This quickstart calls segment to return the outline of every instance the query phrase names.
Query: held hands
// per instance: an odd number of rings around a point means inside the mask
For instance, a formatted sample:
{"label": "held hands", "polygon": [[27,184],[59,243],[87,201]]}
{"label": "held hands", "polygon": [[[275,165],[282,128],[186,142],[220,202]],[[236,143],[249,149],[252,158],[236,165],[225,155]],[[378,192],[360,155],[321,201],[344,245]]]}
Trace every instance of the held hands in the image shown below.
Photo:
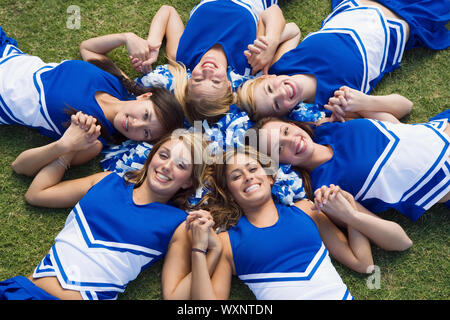
{"label": "held hands", "polygon": [[196,211],[191,211],[186,219],[186,229],[192,231],[192,247],[205,251],[214,249],[220,247],[220,241],[218,237],[213,228],[214,224],[214,220],[209,212],[205,210],[194,210]]}
{"label": "held hands", "polygon": [[344,117],[349,115],[349,113],[356,113],[360,111],[364,111],[370,103],[368,99],[370,97],[362,92],[343,85],[340,89],[335,91],[333,97],[329,98],[328,104],[324,105],[325,109],[332,111],[332,114],[330,118],[330,122],[337,121],[343,122],[345,121]]}
{"label": "held hands", "polygon": [[71,116],[71,124],[60,139],[60,143],[67,149],[67,152],[76,151],[80,151],[85,150],[93,146],[97,143],[97,139],[100,135],[100,125],[96,125],[97,120],[91,116],[86,115],[81,112],[77,112],[76,114]]}
{"label": "held hands", "polygon": [[323,186],[314,192],[314,197],[315,209],[319,211],[323,210],[326,214],[326,215],[335,220],[346,223],[349,218],[355,213],[356,209],[356,204],[353,196],[349,193],[343,190],[338,186],[331,184],[330,183],[330,187]]}
{"label": "held hands", "polygon": [[268,71],[276,51],[276,46],[265,36],[259,36],[253,43],[248,46],[248,50],[244,51],[244,54],[247,58],[248,62],[252,67],[252,75],[256,74],[260,70],[262,70],[264,74],[268,74]]}
{"label": "held hands", "polygon": [[157,60],[161,43],[155,44],[151,43],[150,40],[145,40],[134,34],[130,33],[127,38],[126,45],[129,55],[130,62],[132,66],[136,71],[144,73],[148,73],[152,71],[152,64]]}

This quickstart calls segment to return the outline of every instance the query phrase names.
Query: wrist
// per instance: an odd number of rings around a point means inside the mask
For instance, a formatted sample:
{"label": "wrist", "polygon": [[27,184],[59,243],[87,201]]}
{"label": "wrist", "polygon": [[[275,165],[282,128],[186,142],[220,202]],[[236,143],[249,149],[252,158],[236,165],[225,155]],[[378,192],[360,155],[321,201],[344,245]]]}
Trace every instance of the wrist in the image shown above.
{"label": "wrist", "polygon": [[206,255],[207,253],[207,249],[203,249],[198,247],[194,247],[191,249],[191,253],[201,254]]}

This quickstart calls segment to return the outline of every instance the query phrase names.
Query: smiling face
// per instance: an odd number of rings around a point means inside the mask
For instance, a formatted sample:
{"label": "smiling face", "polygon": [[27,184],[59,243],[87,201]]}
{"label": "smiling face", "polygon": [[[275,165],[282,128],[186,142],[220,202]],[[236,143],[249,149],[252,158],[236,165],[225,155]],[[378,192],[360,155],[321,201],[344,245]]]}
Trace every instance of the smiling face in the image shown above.
{"label": "smiling face", "polygon": [[126,104],[114,117],[113,124],[116,130],[127,138],[136,141],[153,141],[161,137],[165,133],[160,121],[157,117],[154,104],[150,98],[149,98],[151,94],[143,94],[145,95],[138,96],[137,99]]}
{"label": "smiling face", "polygon": [[171,139],[166,142],[158,149],[148,165],[146,182],[152,192],[156,193],[160,197],[164,197],[169,199],[180,189],[188,189],[192,184],[192,176],[193,168],[191,152],[185,143],[177,139]]}
{"label": "smiling face", "polygon": [[188,82],[189,92],[198,98],[205,96],[213,98],[217,98],[225,96],[227,92],[231,90],[231,83],[227,77],[227,60],[225,55],[220,46],[215,46],[204,54],[199,62],[192,71],[191,77]]}
{"label": "smiling face", "polygon": [[278,150],[280,163],[290,164],[302,167],[308,164],[313,154],[315,148],[315,144],[307,132],[295,125],[287,122],[279,121],[268,121],[261,129],[260,134],[264,135],[264,138],[267,143],[268,149],[266,150]]}
{"label": "smiling face", "polygon": [[299,103],[304,100],[302,98],[303,90],[302,83],[293,77],[281,75],[283,76],[268,75],[254,88],[254,99],[256,107],[256,112],[259,118],[267,116],[276,116],[278,117],[287,115],[291,109],[295,107]]}
{"label": "smiling face", "polygon": [[246,154],[238,153],[227,161],[225,174],[227,183],[227,188],[237,204],[245,211],[247,207],[254,208],[259,207],[271,199],[271,187],[273,183],[273,178],[269,176],[259,162]]}

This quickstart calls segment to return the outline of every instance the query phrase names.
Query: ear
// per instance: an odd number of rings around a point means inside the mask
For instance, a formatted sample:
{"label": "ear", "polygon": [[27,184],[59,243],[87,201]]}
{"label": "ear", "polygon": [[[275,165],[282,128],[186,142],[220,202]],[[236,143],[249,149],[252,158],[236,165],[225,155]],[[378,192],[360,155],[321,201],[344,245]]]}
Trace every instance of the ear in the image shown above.
{"label": "ear", "polygon": [[148,93],[145,93],[136,97],[137,100],[142,99],[148,99],[151,95],[152,97],[152,93],[150,92],[146,92]]}
{"label": "ear", "polygon": [[271,187],[273,187],[275,180],[273,176],[271,175],[268,176],[270,183]]}

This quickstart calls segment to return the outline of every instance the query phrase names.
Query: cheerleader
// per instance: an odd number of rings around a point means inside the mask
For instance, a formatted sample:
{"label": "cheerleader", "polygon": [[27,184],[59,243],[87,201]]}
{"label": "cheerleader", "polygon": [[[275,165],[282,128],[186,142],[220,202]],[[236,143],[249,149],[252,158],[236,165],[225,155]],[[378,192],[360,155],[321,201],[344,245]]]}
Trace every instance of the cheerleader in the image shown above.
{"label": "cheerleader", "polygon": [[154,141],[175,128],[183,126],[183,113],[180,105],[167,90],[159,88],[145,89],[136,87],[133,82],[116,72],[112,74],[104,71],[90,63],[77,60],[67,60],[60,63],[44,63],[39,57],[26,54],[19,49],[15,40],[7,36],[0,26],[0,125],[16,124],[36,129],[42,134],[57,139],[61,137],[70,123],[71,114],[81,111],[96,118],[98,124],[102,127],[98,142],[91,148],[77,155],[73,160],[74,164],[84,163],[96,156],[107,142],[117,143],[127,139],[139,141]]}
{"label": "cheerleader", "polygon": [[269,152],[276,152],[280,162],[290,164],[302,172],[304,186],[310,185],[309,190],[310,198],[313,191],[325,185],[334,184],[351,193],[357,202],[369,210],[376,213],[391,209],[395,209],[414,221],[435,204],[450,201],[450,127],[448,123],[450,112],[447,110],[426,123],[416,124],[397,124],[369,119],[356,119],[345,122],[325,123],[313,130],[304,124],[284,121],[276,118],[266,118],[259,121],[255,128],[259,128],[262,143],[267,143]]}
{"label": "cheerleader", "polygon": [[[403,241],[404,249],[410,245],[410,240],[398,225],[358,211],[354,205],[352,196],[333,186],[323,192],[324,198],[328,199],[326,210],[343,216],[347,224],[348,236],[344,235],[325,215],[313,210],[313,204],[307,200],[300,201],[291,206],[275,204],[271,196],[271,186],[273,179],[260,163],[268,163],[262,155],[250,148],[230,151],[226,153],[223,164],[216,164],[213,179],[215,194],[208,198],[208,210],[214,218],[215,225],[227,227],[227,231],[218,235],[222,243],[222,254],[212,277],[209,276],[204,252],[208,247],[210,242],[215,243],[215,235],[207,221],[197,220],[197,213],[201,216],[202,212],[191,212],[187,220],[188,226],[193,229],[192,251],[192,299],[225,299],[229,296],[232,274],[237,275],[252,291],[257,299],[270,300],[283,299],[287,300],[302,299],[352,299],[352,296],[331,262],[330,255],[352,269],[362,273],[370,272],[373,262],[369,240],[376,230],[380,233],[392,233],[391,243],[399,244]],[[355,223],[359,218],[365,222]],[[351,216],[359,216],[355,221]]]}
{"label": "cheerleader", "polygon": [[[143,168],[129,173],[123,178],[114,173],[104,172],[73,180],[61,181],[71,157],[79,151],[88,148],[98,133],[90,128],[86,132],[75,120],[61,139],[71,146],[64,155],[41,169],[34,179],[25,197],[28,202],[34,205],[50,207],[73,207],[62,230],[56,237],[53,246],[28,278],[20,276],[0,282],[0,299],[86,299],[93,300],[115,299],[138,274],[168,254],[164,273],[170,273],[170,278],[164,277],[162,286],[164,298],[190,299],[189,269],[185,273],[177,271],[189,263],[189,255],[184,262],[184,257],[174,253],[179,245],[189,240],[184,227],[186,200],[201,183],[205,165],[194,163],[194,159],[205,146],[201,135],[185,132],[180,140],[180,135],[166,135],[153,148]],[[217,259],[220,254],[211,249],[207,256]]]}
{"label": "cheerleader", "polygon": [[[281,53],[277,53],[279,59],[273,63],[268,73],[275,76],[269,76],[245,82],[238,93],[238,105],[256,119],[266,116],[285,116],[301,102],[316,104],[325,108],[327,115],[338,113],[348,117],[363,117],[394,122],[409,113],[413,104],[409,102],[391,104],[389,99],[369,110],[358,110],[351,114],[337,108],[329,98],[333,96],[334,91],[344,86],[368,94],[385,75],[399,67],[405,50],[415,47],[424,47],[436,50],[445,49],[450,45],[450,33],[445,26],[450,19],[449,5],[448,1],[383,1],[347,0],[336,5],[337,1],[333,1],[333,10],[323,22],[321,29],[306,36],[300,44],[280,47]],[[398,96],[390,97],[398,101]]]}

